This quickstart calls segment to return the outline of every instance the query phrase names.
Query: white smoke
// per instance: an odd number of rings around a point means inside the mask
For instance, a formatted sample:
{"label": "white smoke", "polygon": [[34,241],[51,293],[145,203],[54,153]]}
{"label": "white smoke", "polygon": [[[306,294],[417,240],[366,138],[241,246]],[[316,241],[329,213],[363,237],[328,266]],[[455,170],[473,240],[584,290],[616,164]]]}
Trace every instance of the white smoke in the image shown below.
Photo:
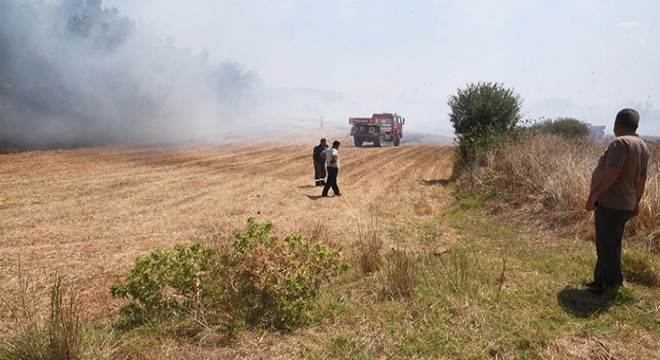
{"label": "white smoke", "polygon": [[148,28],[140,28],[130,19],[121,15],[118,9],[103,7],[100,0],[65,0],[53,3],[42,0],[15,1],[0,0],[0,142],[19,146],[59,146],[168,141],[211,135],[228,131],[258,117],[254,112],[260,85],[256,75],[234,62],[210,63],[208,51],[197,54],[176,48],[171,41]]}

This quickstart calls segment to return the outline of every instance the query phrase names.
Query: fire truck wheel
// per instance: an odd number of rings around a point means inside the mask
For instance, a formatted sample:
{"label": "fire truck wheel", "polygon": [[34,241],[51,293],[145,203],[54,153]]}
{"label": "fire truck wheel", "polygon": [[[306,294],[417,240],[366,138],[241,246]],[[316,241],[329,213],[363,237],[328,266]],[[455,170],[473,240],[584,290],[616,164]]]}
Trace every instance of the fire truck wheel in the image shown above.
{"label": "fire truck wheel", "polygon": [[394,146],[399,146],[400,144],[400,137],[397,136],[394,141]]}
{"label": "fire truck wheel", "polygon": [[355,137],[357,138],[354,138],[354,143],[356,147],[362,147],[363,143],[363,139],[359,138]]}

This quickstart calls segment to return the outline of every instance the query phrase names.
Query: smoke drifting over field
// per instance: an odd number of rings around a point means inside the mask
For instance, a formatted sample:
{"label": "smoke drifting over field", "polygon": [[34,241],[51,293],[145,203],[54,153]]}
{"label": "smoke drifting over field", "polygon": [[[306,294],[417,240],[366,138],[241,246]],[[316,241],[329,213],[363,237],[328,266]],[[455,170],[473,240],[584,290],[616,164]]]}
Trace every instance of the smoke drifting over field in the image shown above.
{"label": "smoke drifting over field", "polygon": [[318,129],[320,119],[337,131],[348,131],[347,117],[366,116],[379,112],[397,112],[407,118],[404,140],[411,131],[447,135],[454,133],[448,118],[447,98],[467,84],[480,81],[499,82],[516,90],[524,100],[522,112],[529,119],[567,117],[610,128],[615,114],[621,107],[635,107],[641,114],[640,135],[660,134],[660,112],[658,108],[657,65],[659,60],[658,23],[653,17],[659,6],[655,1],[613,4],[596,1],[574,2],[532,2],[500,4],[485,2],[390,2],[350,1],[313,2],[301,0],[268,1],[158,0],[0,0],[0,145],[13,144],[29,146],[74,145],[171,141],[252,131],[271,136],[275,130]]}
{"label": "smoke drifting over field", "polygon": [[141,28],[114,8],[103,7],[100,0],[66,0],[54,3],[36,0],[29,1],[0,1],[0,143],[25,146],[82,145],[180,140],[230,131],[256,117],[255,109],[261,86],[258,77],[235,62],[210,63],[208,50],[197,54],[176,48],[172,41],[147,28]]}

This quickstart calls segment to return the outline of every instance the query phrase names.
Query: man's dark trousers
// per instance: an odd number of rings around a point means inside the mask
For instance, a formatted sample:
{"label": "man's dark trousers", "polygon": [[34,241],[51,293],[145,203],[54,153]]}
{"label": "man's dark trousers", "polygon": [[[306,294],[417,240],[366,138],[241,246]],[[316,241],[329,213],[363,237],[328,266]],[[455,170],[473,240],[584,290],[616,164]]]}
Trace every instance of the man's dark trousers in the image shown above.
{"label": "man's dark trousers", "polygon": [[340,191],[338,187],[337,182],[338,169],[339,168],[327,166],[328,177],[326,183],[323,189],[322,196],[327,196],[329,190],[331,186],[335,195],[340,195]]}
{"label": "man's dark trousers", "polygon": [[326,170],[325,161],[321,162],[317,161],[314,162],[315,174],[315,178],[317,185],[320,185],[325,183],[326,174]]}
{"label": "man's dark trousers", "polygon": [[621,266],[621,255],[622,239],[625,225],[632,215],[632,211],[619,210],[600,207],[595,208],[596,247],[597,257],[597,262],[594,273],[594,283],[606,286],[615,286],[622,285],[623,281],[623,276]]}

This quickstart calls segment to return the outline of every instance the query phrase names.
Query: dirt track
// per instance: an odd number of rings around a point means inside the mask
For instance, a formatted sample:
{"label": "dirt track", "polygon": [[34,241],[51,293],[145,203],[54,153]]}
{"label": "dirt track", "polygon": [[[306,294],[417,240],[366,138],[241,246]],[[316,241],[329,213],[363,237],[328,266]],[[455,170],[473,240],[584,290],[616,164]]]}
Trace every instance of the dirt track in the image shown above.
{"label": "dirt track", "polygon": [[[0,283],[4,294],[14,293],[17,287],[16,276],[19,261],[38,278],[48,278],[58,270],[85,292],[85,297],[98,308],[110,306],[108,285],[124,276],[136,256],[145,254],[156,247],[170,247],[178,242],[187,243],[234,232],[244,227],[249,217],[274,221],[277,234],[298,232],[348,246],[356,239],[358,226],[368,227],[377,224],[385,231],[394,231],[407,246],[416,246],[425,240],[413,231],[450,201],[450,193],[441,185],[451,174],[451,146],[405,144],[399,147],[356,148],[351,145],[340,148],[339,184],[343,197],[318,198],[322,189],[314,186],[311,152],[315,142],[308,145],[222,144],[174,148],[99,148],[19,153],[0,156]],[[42,290],[46,288],[44,279],[38,281]]]}

